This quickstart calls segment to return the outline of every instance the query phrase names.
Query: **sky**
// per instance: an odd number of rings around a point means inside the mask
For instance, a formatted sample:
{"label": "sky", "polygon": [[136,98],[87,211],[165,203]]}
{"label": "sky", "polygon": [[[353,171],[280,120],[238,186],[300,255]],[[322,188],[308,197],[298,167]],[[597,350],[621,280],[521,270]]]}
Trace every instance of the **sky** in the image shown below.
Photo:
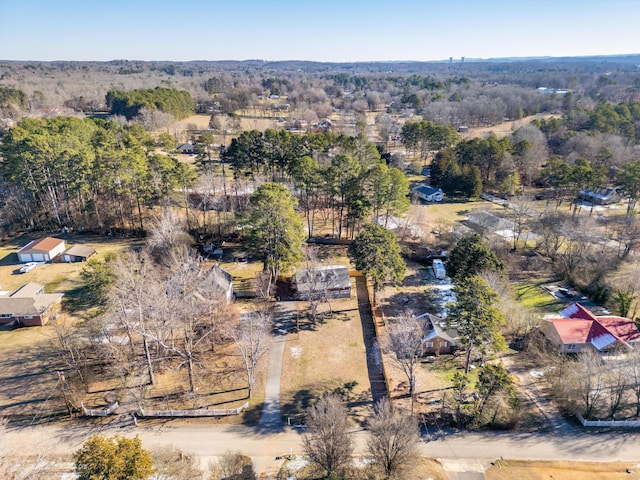
{"label": "sky", "polygon": [[386,0],[320,0],[199,0],[0,0],[0,60],[86,60],[105,61],[117,59],[138,60],[307,60],[328,62],[432,60],[542,56],[578,56],[640,53],[640,0]]}

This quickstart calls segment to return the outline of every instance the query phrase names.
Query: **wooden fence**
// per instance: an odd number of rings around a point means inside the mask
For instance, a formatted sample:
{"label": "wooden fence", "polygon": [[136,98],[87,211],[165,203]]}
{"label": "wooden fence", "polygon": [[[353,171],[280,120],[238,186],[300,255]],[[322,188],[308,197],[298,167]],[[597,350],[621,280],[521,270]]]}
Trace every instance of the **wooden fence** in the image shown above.
{"label": "wooden fence", "polygon": [[[386,323],[382,309],[376,304],[373,287],[365,276],[365,280],[367,287],[367,291],[371,310],[373,318],[374,327],[379,347]],[[386,386],[386,389],[389,395],[391,394],[391,385],[389,381],[389,377],[386,370],[384,355],[380,347],[380,356],[382,371]]]}
{"label": "wooden fence", "polygon": [[85,408],[83,404],[82,406],[85,416],[98,417],[105,417],[111,414],[119,407],[119,402],[115,401],[105,409],[91,409]]}
{"label": "wooden fence", "polygon": [[206,409],[184,410],[149,410],[141,409],[137,412],[137,416],[142,417],[210,417],[223,416],[238,415],[249,406],[249,401],[244,404],[234,409]]}
{"label": "wooden fence", "polygon": [[587,420],[583,418],[579,413],[577,416],[579,420],[584,427],[617,427],[636,428],[640,428],[640,420]]}

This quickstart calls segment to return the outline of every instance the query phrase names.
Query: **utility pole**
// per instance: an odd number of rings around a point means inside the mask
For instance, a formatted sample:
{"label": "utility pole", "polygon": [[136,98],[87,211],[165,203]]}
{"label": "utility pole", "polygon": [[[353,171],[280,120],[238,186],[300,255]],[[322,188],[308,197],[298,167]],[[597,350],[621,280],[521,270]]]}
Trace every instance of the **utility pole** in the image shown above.
{"label": "utility pole", "polygon": [[68,411],[69,416],[70,420],[72,417],[72,413],[70,405],[67,396],[65,388],[66,381],[65,379],[64,372],[58,371],[56,371],[59,381],[58,383],[60,384],[63,397]]}

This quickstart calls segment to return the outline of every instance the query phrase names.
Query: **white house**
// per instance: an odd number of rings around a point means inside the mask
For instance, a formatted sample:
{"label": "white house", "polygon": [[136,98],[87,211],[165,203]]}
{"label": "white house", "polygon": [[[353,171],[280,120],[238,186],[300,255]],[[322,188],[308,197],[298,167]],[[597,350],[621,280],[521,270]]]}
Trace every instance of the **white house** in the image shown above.
{"label": "white house", "polygon": [[46,237],[42,239],[32,241],[17,251],[18,258],[20,263],[44,261],[50,261],[64,252],[66,248],[65,241],[63,240],[51,237]]}
{"label": "white house", "polygon": [[415,187],[412,190],[420,199],[429,202],[440,202],[444,200],[445,195],[443,191],[439,188],[438,188],[423,184],[420,184]]}

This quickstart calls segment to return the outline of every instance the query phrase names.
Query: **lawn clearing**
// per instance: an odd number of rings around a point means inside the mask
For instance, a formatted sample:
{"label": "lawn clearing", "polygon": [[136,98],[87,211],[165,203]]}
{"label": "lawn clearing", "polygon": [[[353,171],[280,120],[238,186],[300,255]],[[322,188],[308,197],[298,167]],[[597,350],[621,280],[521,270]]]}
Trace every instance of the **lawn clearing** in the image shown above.
{"label": "lawn clearing", "polygon": [[[283,370],[281,380],[281,403],[283,414],[295,416],[303,413],[308,406],[324,392],[336,392],[342,395],[348,406],[352,417],[358,421],[362,420],[368,414],[372,401],[366,361],[365,348],[360,317],[354,293],[350,299],[331,300],[332,316],[313,326],[301,313],[301,329],[299,333],[292,333],[288,336],[283,357]],[[320,316],[327,312],[327,304],[320,304]],[[306,302],[296,302],[300,310],[305,308]]]}
{"label": "lawn clearing", "polygon": [[[588,462],[556,461],[535,461],[499,460],[485,471],[485,479],[490,480],[511,480],[516,478],[520,480],[545,480],[549,479],[576,480],[596,480],[605,479],[609,480],[622,479],[640,479],[640,465],[617,462],[610,463]],[[628,468],[632,473],[627,473]]]}
{"label": "lawn clearing", "polygon": [[567,303],[553,296],[541,287],[552,280],[548,278],[540,279],[539,278],[522,281],[515,283],[516,298],[524,307],[541,311],[547,313],[557,313]]}

